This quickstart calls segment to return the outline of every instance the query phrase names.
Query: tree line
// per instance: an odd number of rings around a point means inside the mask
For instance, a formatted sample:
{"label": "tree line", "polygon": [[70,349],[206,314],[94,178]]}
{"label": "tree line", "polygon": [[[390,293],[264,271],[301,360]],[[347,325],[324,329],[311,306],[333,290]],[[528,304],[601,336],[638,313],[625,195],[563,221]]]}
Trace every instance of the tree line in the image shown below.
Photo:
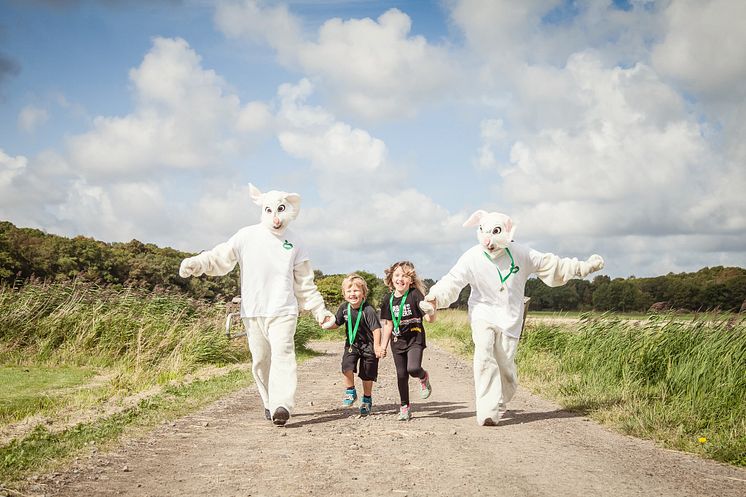
{"label": "tree line", "polygon": [[[107,243],[83,236],[71,238],[48,234],[36,229],[15,227],[11,222],[0,222],[0,282],[10,285],[21,285],[33,278],[49,281],[79,280],[96,284],[119,287],[135,287],[153,291],[172,291],[207,300],[228,300],[239,293],[238,267],[225,278],[180,278],[177,270],[182,259],[193,254],[134,240],[124,243]],[[682,273],[646,278],[612,278],[597,275],[593,280],[573,280],[563,287],[550,288],[534,277],[527,282],[526,295],[531,297],[531,310],[574,311],[592,310],[626,312],[644,312],[651,308],[695,311],[714,310],[733,311],[746,310],[746,268],[717,266],[690,273]],[[330,309],[335,309],[343,300],[340,287],[344,275],[326,275],[316,270],[316,282]],[[370,291],[369,300],[376,306],[387,290],[381,279],[371,273],[358,271],[368,284]],[[452,307],[466,308],[469,292],[467,286]],[[435,282],[426,278],[425,283],[428,287]]]}

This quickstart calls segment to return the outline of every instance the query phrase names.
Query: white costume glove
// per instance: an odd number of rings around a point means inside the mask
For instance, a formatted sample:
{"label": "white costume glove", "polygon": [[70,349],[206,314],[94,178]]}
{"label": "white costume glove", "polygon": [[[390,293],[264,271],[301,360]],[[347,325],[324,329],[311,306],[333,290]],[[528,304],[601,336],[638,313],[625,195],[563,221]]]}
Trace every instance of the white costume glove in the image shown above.
{"label": "white costume glove", "polygon": [[201,268],[201,264],[197,261],[195,257],[191,257],[183,260],[180,265],[179,274],[181,277],[186,278],[190,276],[197,276],[202,273]]}
{"label": "white costume glove", "polygon": [[593,272],[599,271],[604,268],[604,260],[600,255],[594,254],[585,261],[580,263],[580,276],[584,277]]}
{"label": "white costume glove", "polygon": [[435,309],[434,305],[426,300],[424,300],[419,302],[419,308],[426,314],[430,316],[434,315],[435,313]]}
{"label": "white costume glove", "polygon": [[334,314],[324,308],[323,310],[314,312],[313,313],[319,325],[324,329],[329,329],[336,324],[336,319]]}

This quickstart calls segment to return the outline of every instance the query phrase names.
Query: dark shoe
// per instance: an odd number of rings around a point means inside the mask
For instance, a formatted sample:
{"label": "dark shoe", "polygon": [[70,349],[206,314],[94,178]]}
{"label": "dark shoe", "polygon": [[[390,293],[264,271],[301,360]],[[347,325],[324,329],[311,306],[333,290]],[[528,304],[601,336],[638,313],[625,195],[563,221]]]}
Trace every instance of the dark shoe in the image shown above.
{"label": "dark shoe", "polygon": [[483,426],[495,426],[498,424],[491,418],[486,418],[483,423]]}
{"label": "dark shoe", "polygon": [[272,420],[275,425],[280,426],[284,426],[288,420],[290,416],[288,411],[283,407],[278,407],[275,411]]}
{"label": "dark shoe", "polygon": [[268,408],[267,410],[265,407],[264,412],[266,421],[267,420],[272,421],[272,417],[270,412]]}

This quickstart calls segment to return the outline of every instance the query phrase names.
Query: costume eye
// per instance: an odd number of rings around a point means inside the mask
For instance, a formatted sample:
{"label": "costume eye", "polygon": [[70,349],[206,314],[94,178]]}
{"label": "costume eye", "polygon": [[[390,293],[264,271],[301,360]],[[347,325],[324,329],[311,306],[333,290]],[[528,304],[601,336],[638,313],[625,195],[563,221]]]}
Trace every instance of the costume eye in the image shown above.
{"label": "costume eye", "polygon": [[286,208],[284,204],[280,204],[277,208],[278,213],[279,212],[281,212],[285,211],[285,207]]}
{"label": "costume eye", "polygon": [[497,235],[495,234],[500,234],[502,230],[500,227],[496,227],[492,230],[492,234]]}
{"label": "costume eye", "polygon": [[479,231],[482,232],[483,232],[483,229],[481,225],[479,227]]}
{"label": "costume eye", "polygon": [[268,213],[272,213],[272,212],[271,208],[267,206],[266,208],[265,206],[265,212]]}

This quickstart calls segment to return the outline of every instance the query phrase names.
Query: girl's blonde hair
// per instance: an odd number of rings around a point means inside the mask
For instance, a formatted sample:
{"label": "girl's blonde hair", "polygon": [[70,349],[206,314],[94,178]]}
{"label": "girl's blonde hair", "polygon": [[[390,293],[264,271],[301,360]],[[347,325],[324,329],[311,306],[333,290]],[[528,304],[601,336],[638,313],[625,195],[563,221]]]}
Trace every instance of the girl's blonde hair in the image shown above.
{"label": "girl's blonde hair", "polygon": [[386,285],[390,290],[394,291],[393,278],[393,274],[397,268],[401,267],[403,272],[410,277],[412,281],[409,288],[415,287],[424,296],[426,293],[426,289],[424,284],[417,274],[413,263],[409,261],[398,261],[384,271],[385,276],[384,281]]}
{"label": "girl's blonde hair", "polygon": [[348,285],[358,284],[357,285],[363,292],[363,299],[366,299],[368,294],[368,287],[366,281],[359,275],[355,273],[349,273],[343,280],[341,286],[343,293]]}

